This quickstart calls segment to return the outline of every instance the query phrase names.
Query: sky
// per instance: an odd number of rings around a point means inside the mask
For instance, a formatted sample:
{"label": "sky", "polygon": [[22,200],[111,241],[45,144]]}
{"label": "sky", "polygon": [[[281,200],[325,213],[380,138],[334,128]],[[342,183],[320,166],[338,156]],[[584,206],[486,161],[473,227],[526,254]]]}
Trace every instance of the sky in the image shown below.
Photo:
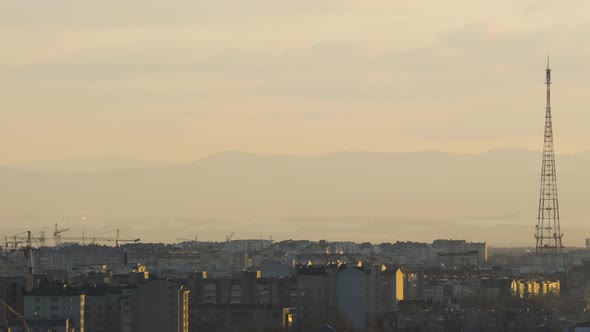
{"label": "sky", "polygon": [[315,155],[345,150],[395,152],[434,150],[463,153],[476,153],[503,146],[541,150],[545,100],[544,73],[547,55],[551,55],[555,144],[558,152],[568,153],[588,150],[590,133],[586,128],[590,115],[586,106],[590,104],[590,65],[590,2],[582,0],[418,1],[366,0],[160,0],[92,1],[60,0],[44,1],[0,0],[0,101],[0,166],[43,160],[121,156],[164,161],[191,161],[220,151],[237,150],[249,153]]}

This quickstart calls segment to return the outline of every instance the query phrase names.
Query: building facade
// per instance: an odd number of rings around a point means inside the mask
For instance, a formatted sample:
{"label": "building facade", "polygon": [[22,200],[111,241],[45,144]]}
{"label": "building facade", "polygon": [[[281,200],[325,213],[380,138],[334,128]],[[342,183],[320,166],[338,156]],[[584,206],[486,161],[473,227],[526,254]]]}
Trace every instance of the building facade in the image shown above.
{"label": "building facade", "polygon": [[84,313],[85,299],[85,295],[77,288],[67,284],[59,282],[42,282],[39,287],[25,294],[24,299],[24,317],[31,320],[69,320],[71,326],[77,331],[84,332],[85,318]]}
{"label": "building facade", "polygon": [[137,288],[125,290],[122,294],[121,301],[121,330],[124,332],[188,332],[189,327],[188,322],[188,314],[189,292],[184,286],[177,282],[166,280],[156,279],[137,285]]}

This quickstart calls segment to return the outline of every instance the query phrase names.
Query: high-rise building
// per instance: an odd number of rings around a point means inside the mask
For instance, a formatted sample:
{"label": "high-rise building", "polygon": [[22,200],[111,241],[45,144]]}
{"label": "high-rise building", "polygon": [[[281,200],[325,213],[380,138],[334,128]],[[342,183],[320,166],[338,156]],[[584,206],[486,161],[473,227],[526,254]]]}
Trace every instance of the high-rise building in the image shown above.
{"label": "high-rise building", "polygon": [[339,318],[353,331],[363,331],[366,329],[367,317],[367,290],[366,283],[367,275],[363,266],[351,267],[345,266],[338,274],[338,300]]}
{"label": "high-rise building", "polygon": [[188,310],[189,292],[184,286],[179,283],[167,280],[157,279],[139,284],[136,289],[126,289],[122,291],[121,306],[121,331],[126,332],[160,332],[165,331],[184,332],[188,332]]}
{"label": "high-rise building", "polygon": [[123,288],[118,287],[111,287],[105,284],[97,287],[86,287],[81,289],[85,294],[85,306],[84,310],[85,320],[85,332],[121,332],[121,300]]}
{"label": "high-rise building", "polygon": [[42,282],[39,287],[25,294],[24,299],[24,317],[30,320],[69,320],[76,331],[84,332],[84,315],[85,295],[77,288],[61,282]]}

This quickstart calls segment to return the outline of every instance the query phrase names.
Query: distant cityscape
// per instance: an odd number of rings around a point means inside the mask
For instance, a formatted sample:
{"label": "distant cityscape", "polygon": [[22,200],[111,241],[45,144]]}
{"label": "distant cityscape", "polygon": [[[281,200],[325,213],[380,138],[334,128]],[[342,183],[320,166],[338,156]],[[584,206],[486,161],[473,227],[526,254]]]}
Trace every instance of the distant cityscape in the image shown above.
{"label": "distant cityscape", "polygon": [[513,1],[258,0],[0,1],[0,92],[0,332],[590,332],[590,143],[590,79],[590,1],[517,0]]}
{"label": "distant cityscape", "polygon": [[489,249],[486,243],[441,239],[429,243],[407,242],[373,244],[368,243],[291,240],[275,242],[267,239],[233,240],[229,235],[226,242],[183,241],[175,244],[127,243],[113,246],[64,242],[56,246],[5,248],[0,252],[0,297],[4,305],[0,310],[0,326],[3,331],[26,331],[25,323],[31,331],[291,331],[566,331],[579,331],[579,324],[589,320],[590,264],[590,248],[571,249],[564,253],[563,269],[541,274],[534,263],[535,254],[517,249]]}

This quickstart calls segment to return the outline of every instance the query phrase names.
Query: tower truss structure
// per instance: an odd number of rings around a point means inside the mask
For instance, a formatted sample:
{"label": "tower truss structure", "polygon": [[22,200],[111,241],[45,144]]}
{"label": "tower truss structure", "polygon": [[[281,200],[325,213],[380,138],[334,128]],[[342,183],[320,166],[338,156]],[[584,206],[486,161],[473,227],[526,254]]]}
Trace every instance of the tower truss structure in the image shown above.
{"label": "tower truss structure", "polygon": [[551,96],[550,92],[551,80],[551,71],[548,58],[546,73],[546,103],[544,137],[539,204],[535,238],[536,238],[536,248],[537,264],[542,268],[548,269],[561,267],[563,265],[562,258],[562,239],[563,235],[560,229],[560,218],[556,174],[553,134],[551,107]]}

